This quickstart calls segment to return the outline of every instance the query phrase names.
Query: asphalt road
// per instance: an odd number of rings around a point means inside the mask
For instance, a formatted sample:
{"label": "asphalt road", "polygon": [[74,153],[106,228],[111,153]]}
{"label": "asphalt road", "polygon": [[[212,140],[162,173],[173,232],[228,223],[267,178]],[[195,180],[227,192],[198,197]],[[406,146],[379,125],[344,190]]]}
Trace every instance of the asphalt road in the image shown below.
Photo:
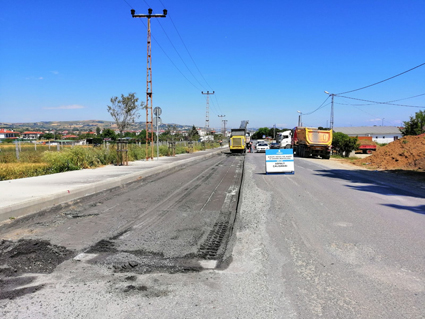
{"label": "asphalt road", "polygon": [[[68,211],[65,221],[53,214],[38,217],[16,228],[0,229],[1,238],[14,240],[21,238],[44,240],[38,243],[40,250],[54,247],[55,256],[62,256],[63,262],[53,269],[41,274],[24,273],[20,276],[2,278],[0,289],[16,292],[14,298],[0,300],[0,316],[7,318],[301,318],[425,318],[425,220],[425,185],[387,173],[360,170],[327,160],[295,158],[295,175],[265,175],[263,153],[246,154],[240,200],[233,231],[222,255],[216,269],[196,270],[193,264],[180,264],[181,257],[192,262],[199,257],[200,243],[205,242],[223,211],[228,211],[229,196],[236,196],[233,188],[223,186],[233,184],[239,166],[229,158],[202,168],[182,171],[148,183],[150,191],[125,191],[119,205],[114,207],[113,200],[92,198],[91,207],[81,204]],[[68,254],[85,251],[91,259],[78,261],[70,258]],[[221,172],[211,187],[201,187],[211,181],[208,172],[214,169]],[[159,204],[161,215],[153,214],[152,201]],[[110,216],[104,219],[100,218],[99,210]],[[3,253],[10,249],[3,243]],[[163,192],[169,196],[157,196]],[[139,254],[128,255],[137,250]]]}

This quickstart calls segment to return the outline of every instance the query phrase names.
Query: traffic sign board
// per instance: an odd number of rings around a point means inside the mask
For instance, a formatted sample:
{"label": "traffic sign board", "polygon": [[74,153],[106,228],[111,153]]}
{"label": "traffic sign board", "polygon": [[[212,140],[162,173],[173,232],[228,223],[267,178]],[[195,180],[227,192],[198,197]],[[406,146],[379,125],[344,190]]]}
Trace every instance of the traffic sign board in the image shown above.
{"label": "traffic sign board", "polygon": [[293,149],[280,149],[276,150],[274,149],[272,150],[266,150],[266,174],[271,173],[294,173],[294,162]]}
{"label": "traffic sign board", "polygon": [[162,114],[162,109],[159,107],[155,107],[153,111],[155,116],[158,117]]}
{"label": "traffic sign board", "polygon": [[162,121],[160,117],[155,117],[153,120],[153,124],[156,126],[158,126],[162,124]]}

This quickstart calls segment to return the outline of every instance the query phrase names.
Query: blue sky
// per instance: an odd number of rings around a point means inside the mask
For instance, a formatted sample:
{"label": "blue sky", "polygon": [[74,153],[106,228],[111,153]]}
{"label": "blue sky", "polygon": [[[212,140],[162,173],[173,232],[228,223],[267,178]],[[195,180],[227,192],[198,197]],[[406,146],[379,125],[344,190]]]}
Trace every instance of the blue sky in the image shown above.
{"label": "blue sky", "polygon": [[[27,122],[61,120],[112,120],[106,109],[111,97],[134,92],[145,102],[146,82],[146,19],[132,18],[130,12],[132,7],[140,14],[146,14],[149,7],[160,14],[166,6],[168,17],[152,20],[153,105],[162,107],[162,122],[204,126],[206,115],[206,98],[200,91],[216,91],[210,98],[210,127],[219,128],[224,114],[228,127],[238,127],[241,120],[249,120],[249,127],[292,127],[298,124],[298,110],[306,114],[318,108],[326,98],[325,90],[334,93],[349,91],[386,79],[425,62],[425,0],[343,1],[260,1],[219,0],[211,1],[141,0],[7,1],[0,1],[0,122]],[[373,104],[336,96],[334,108],[334,126],[360,126],[383,125],[399,125],[422,108]],[[374,101],[393,101],[425,93],[425,65],[410,72],[375,86],[344,95],[355,98]],[[330,98],[320,110],[302,117],[304,126],[327,126],[330,118]],[[425,107],[425,95],[393,103]],[[145,118],[143,111],[140,120]]]}

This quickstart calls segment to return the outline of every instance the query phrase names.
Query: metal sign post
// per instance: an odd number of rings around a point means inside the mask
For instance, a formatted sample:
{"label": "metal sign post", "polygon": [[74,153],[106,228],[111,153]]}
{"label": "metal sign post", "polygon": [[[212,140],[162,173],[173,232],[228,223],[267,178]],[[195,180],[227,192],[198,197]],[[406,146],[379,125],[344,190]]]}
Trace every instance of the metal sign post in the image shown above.
{"label": "metal sign post", "polygon": [[162,113],[162,109],[159,107],[155,107],[153,111],[153,112],[155,116],[154,121],[155,126],[156,124],[156,132],[157,156],[157,160],[159,160],[159,126],[162,122],[160,117],[159,117]]}

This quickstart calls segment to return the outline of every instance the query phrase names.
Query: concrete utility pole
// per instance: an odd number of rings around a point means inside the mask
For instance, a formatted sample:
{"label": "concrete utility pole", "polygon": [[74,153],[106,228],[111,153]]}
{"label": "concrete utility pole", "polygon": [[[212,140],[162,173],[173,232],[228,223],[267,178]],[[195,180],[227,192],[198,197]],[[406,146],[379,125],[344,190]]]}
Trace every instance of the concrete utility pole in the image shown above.
{"label": "concrete utility pole", "polygon": [[224,127],[223,132],[224,130],[223,135],[223,137],[227,137],[225,136],[226,134],[226,125],[228,121],[229,120],[223,120],[223,125]]}
{"label": "concrete utility pole", "polygon": [[334,96],[337,94],[333,94],[326,91],[323,91],[327,94],[331,96],[331,107],[330,124],[330,129],[333,130],[334,122]]}
{"label": "concrete utility pole", "polygon": [[[225,133],[225,127],[224,129],[225,126],[224,121],[226,120],[222,119],[222,131],[221,129],[223,137]],[[224,115],[218,115],[218,117],[222,118],[226,116]]]}
{"label": "concrete utility pole", "polygon": [[211,94],[208,90],[205,94],[202,90],[201,92],[203,95],[207,95],[206,106],[206,121],[205,125],[207,134],[208,136],[209,130],[209,95],[213,95],[215,92],[214,90]]}
{"label": "concrete utility pole", "polygon": [[[148,18],[147,31],[147,69],[146,92],[146,106],[145,104],[146,112],[146,160],[153,159],[154,149],[154,135],[153,122],[152,99],[152,68],[151,45],[151,37],[150,18],[165,18],[167,14],[167,10],[165,9],[163,10],[163,14],[152,14],[153,9],[149,8],[147,15],[139,14],[136,15],[134,9],[131,9],[131,14],[133,18]],[[149,150],[148,145],[150,141],[151,147],[151,151],[149,156]]]}

